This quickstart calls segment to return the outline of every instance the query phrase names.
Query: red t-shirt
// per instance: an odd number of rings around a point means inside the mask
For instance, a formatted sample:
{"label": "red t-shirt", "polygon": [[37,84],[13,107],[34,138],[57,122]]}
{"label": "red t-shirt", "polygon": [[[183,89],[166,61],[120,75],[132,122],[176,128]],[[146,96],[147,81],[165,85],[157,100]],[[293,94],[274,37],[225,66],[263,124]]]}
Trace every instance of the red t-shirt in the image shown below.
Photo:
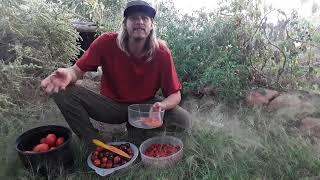
{"label": "red t-shirt", "polygon": [[173,59],[169,50],[164,44],[161,44],[154,57],[151,61],[146,62],[146,58],[135,58],[131,56],[127,56],[116,44],[117,33],[105,33],[97,38],[90,46],[89,48],[77,62],[77,66],[84,72],[91,71],[96,71],[98,66],[102,66],[103,74],[101,80],[101,86],[100,93],[105,96],[119,102],[138,103],[149,99],[155,96],[156,92],[160,89],[165,97],[180,90],[181,88],[181,84],[178,78],[174,64]]}

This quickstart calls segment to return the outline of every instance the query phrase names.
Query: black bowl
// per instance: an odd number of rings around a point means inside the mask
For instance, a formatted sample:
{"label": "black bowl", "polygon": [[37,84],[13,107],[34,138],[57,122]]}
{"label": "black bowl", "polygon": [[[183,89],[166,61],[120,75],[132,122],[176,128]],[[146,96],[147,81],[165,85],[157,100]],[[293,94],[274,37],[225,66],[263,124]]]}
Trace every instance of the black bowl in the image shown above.
{"label": "black bowl", "polygon": [[[43,126],[32,129],[25,132],[17,138],[15,146],[17,152],[23,164],[27,169],[31,169],[34,172],[39,172],[42,174],[47,174],[47,171],[53,168],[70,167],[73,163],[73,156],[71,144],[72,136],[72,132],[68,128],[61,126],[51,125]],[[33,147],[39,143],[41,138],[45,136],[50,133],[53,133],[57,135],[57,137],[64,137],[65,143],[59,146],[54,149],[44,152],[31,152]]]}

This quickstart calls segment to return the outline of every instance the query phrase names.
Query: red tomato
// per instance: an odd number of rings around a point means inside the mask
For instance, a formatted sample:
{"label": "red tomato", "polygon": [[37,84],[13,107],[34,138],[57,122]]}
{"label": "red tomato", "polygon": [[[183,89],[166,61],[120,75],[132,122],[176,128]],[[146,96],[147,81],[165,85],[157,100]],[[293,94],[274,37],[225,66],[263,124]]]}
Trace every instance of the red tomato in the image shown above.
{"label": "red tomato", "polygon": [[170,144],[152,144],[145,150],[144,154],[151,157],[164,157],[169,156],[179,151],[180,149],[180,147],[178,146],[174,146]]}
{"label": "red tomato", "polygon": [[106,164],[106,168],[112,168],[113,166],[113,164],[111,160],[108,160]]}
{"label": "red tomato", "polygon": [[104,150],[105,149],[99,146],[97,146],[96,149],[96,151],[100,152]]}
{"label": "red tomato", "polygon": [[46,138],[41,138],[40,141],[40,143],[45,143],[46,142]]}
{"label": "red tomato", "polygon": [[162,124],[161,120],[156,118],[150,117],[146,117],[148,118],[144,118],[143,121],[144,124],[150,127],[160,127]]}
{"label": "red tomato", "polygon": [[64,142],[64,137],[59,137],[56,141],[56,146],[59,146],[63,144]]}
{"label": "red tomato", "polygon": [[49,145],[44,143],[36,145],[33,149],[34,152],[44,152],[49,150]]}
{"label": "red tomato", "polygon": [[46,137],[46,144],[48,144],[50,146],[55,146],[57,138],[55,134],[48,134]]}
{"label": "red tomato", "polygon": [[98,167],[99,165],[100,167],[101,163],[100,159],[95,159],[93,163],[94,165]]}
{"label": "red tomato", "polygon": [[92,153],[96,156],[99,156],[99,152],[97,151],[96,151]]}
{"label": "red tomato", "polygon": [[94,162],[95,159],[98,159],[98,156],[92,154],[91,157],[92,162]]}
{"label": "red tomato", "polygon": [[121,162],[121,158],[119,156],[115,156],[114,158],[114,162],[113,160],[114,164],[119,164]]}
{"label": "red tomato", "polygon": [[102,160],[102,163],[107,163],[108,159],[107,157],[104,157],[100,160]]}

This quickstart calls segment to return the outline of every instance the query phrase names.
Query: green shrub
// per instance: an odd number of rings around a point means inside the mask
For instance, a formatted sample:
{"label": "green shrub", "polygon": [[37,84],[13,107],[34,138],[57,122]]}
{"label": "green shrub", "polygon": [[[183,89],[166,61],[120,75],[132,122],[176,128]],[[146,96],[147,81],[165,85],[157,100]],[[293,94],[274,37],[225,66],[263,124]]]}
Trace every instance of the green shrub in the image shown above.
{"label": "green shrub", "polygon": [[71,24],[72,16],[68,11],[53,4],[48,4],[43,1],[27,1],[23,0],[13,1],[0,0],[0,47],[1,51],[0,56],[0,80],[1,84],[0,91],[0,116],[6,117],[9,122],[14,120],[18,122],[23,119],[25,120],[29,116],[34,116],[33,112],[42,107],[40,102],[39,85],[39,81],[57,68],[63,66],[68,66],[69,60],[76,58],[80,49],[76,42],[79,36]]}

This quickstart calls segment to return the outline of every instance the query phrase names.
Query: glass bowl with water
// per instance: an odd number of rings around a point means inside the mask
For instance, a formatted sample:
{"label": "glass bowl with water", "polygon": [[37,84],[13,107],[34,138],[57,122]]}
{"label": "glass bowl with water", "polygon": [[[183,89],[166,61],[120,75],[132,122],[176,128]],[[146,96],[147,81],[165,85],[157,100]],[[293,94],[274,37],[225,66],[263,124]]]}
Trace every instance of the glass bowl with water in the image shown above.
{"label": "glass bowl with water", "polygon": [[156,109],[151,106],[154,104],[133,104],[129,106],[128,107],[128,120],[131,125],[137,128],[148,129],[152,129],[156,128],[161,127],[163,123],[163,119],[165,111],[163,110]]}

